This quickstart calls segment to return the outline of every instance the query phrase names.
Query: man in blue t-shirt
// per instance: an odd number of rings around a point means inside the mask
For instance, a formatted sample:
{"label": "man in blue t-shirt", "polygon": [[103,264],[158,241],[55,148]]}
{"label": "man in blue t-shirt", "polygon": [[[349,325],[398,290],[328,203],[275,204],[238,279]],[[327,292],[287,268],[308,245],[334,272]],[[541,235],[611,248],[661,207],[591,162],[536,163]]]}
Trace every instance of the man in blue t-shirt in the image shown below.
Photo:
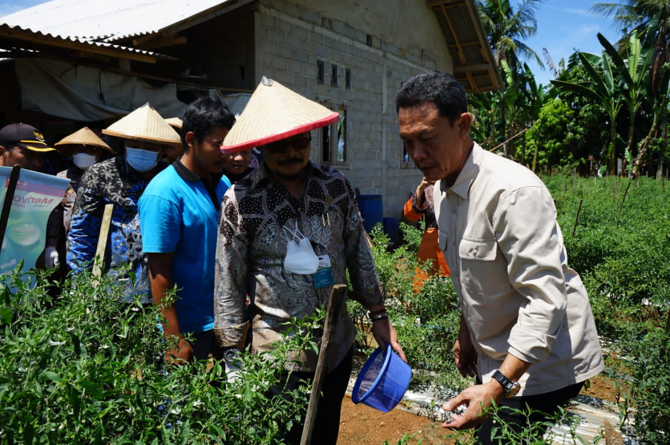
{"label": "man in blue t-shirt", "polygon": [[[139,201],[140,222],[143,242],[143,252],[147,254],[153,300],[155,304],[161,304],[166,292],[176,285],[178,301],[162,310],[166,321],[163,327],[166,336],[176,336],[179,341],[178,347],[166,352],[166,361],[176,363],[207,359],[212,347],[214,273],[220,202],[231,183],[225,175],[219,180],[226,158],[219,148],[235,121],[235,116],[219,99],[202,98],[190,105],[184,114],[181,138],[185,154],[152,180]],[[191,334],[189,342],[184,337],[186,333]]]}

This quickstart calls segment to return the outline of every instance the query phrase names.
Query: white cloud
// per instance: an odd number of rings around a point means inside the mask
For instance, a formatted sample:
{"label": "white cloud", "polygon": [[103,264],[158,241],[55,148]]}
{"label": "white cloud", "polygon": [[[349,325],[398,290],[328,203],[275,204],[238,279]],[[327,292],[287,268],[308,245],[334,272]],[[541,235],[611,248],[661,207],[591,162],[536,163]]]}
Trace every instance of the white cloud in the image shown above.
{"label": "white cloud", "polygon": [[562,10],[568,13],[578,15],[593,17],[589,10],[584,9],[570,8],[562,8]]}

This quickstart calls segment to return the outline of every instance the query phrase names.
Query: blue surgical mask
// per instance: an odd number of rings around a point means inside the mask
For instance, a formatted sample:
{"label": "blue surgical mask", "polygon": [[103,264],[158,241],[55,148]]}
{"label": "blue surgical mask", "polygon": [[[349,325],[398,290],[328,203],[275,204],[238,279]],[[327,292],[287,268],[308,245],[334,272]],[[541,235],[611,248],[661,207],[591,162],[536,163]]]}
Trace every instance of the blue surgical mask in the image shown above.
{"label": "blue surgical mask", "polygon": [[128,147],[126,145],[126,152],[125,159],[132,168],[139,172],[145,172],[150,170],[157,165],[158,162],[159,152],[152,151]]}

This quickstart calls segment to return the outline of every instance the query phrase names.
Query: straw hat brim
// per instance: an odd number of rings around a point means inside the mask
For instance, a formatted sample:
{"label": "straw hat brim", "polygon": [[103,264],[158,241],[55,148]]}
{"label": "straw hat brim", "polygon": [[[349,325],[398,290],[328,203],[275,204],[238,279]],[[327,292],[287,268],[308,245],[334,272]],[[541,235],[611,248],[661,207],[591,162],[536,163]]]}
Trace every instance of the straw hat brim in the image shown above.
{"label": "straw hat brim", "polygon": [[242,143],[230,146],[222,146],[221,150],[225,153],[236,153],[242,151],[251,149],[255,147],[259,147],[276,141],[284,139],[316,129],[330,125],[336,122],[340,119],[340,115],[338,112],[334,112],[329,116],[316,121],[301,125],[286,131],[268,136],[252,140]]}
{"label": "straw hat brim", "polygon": [[114,154],[114,151],[92,131],[86,127],[85,127],[64,138],[53,146],[62,154],[69,154],[75,146],[81,145],[98,147]]}
{"label": "straw hat brim", "polygon": [[179,118],[176,117],[172,118],[165,119],[165,120],[170,126],[176,129],[181,130],[183,125],[183,121]]}
{"label": "straw hat brim", "polygon": [[181,144],[181,139],[178,132],[167,123],[160,114],[147,103],[103,130],[103,134],[121,138],[135,140],[144,142],[164,144]]}
{"label": "straw hat brim", "polygon": [[124,139],[133,140],[144,142],[153,143],[167,144],[176,145],[181,145],[181,140],[177,141],[169,139],[158,138],[138,136],[134,136],[119,132],[112,131],[105,128],[102,132],[107,135]]}

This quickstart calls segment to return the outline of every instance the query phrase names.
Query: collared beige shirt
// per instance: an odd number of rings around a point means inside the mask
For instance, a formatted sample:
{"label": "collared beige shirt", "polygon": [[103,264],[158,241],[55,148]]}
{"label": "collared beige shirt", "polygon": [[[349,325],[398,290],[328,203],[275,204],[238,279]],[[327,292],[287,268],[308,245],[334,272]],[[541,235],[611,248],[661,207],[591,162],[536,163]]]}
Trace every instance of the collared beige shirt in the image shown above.
{"label": "collared beige shirt", "polygon": [[472,340],[478,353],[478,370],[483,382],[487,382],[509,353],[532,365],[520,380],[521,388],[519,395],[532,395],[550,392],[585,380],[599,373],[603,368],[602,354],[588,297],[579,275],[567,266],[567,256],[553,201],[549,191],[539,178],[525,167],[484,150],[475,144],[455,183],[450,187],[443,181],[438,182],[434,196],[439,232],[439,238]]}

